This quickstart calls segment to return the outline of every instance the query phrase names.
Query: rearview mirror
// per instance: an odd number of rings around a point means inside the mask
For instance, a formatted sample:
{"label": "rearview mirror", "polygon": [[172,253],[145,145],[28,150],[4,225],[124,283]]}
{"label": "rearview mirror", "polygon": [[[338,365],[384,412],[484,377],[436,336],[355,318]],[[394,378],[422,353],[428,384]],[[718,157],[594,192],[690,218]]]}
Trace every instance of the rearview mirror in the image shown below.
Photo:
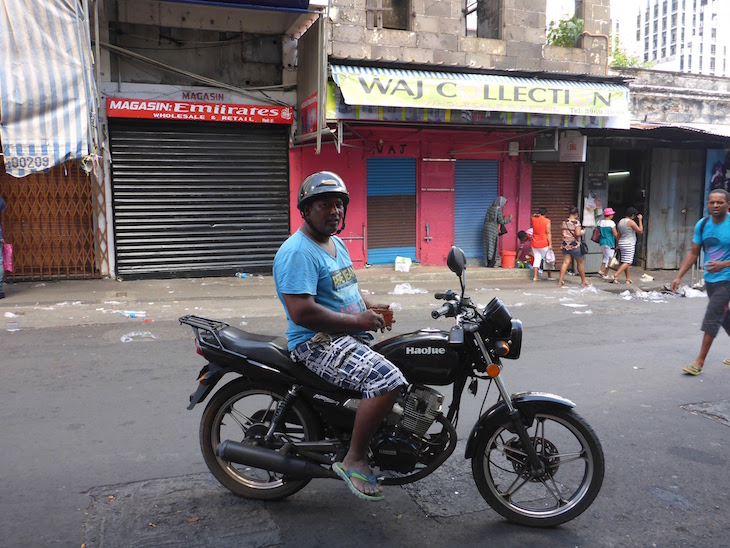
{"label": "rearview mirror", "polygon": [[447,259],[447,265],[450,270],[460,277],[467,266],[467,262],[466,257],[463,251],[458,247],[452,246],[449,252]]}

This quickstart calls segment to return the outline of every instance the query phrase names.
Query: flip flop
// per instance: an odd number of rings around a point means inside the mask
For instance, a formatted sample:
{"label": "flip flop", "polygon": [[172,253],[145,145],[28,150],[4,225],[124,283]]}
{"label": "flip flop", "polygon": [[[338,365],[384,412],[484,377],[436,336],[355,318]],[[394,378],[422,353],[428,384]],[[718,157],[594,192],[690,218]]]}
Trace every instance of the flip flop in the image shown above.
{"label": "flip flop", "polygon": [[588,287],[592,286],[592,283],[588,282],[586,282],[581,285],[584,287]]}
{"label": "flip flop", "polygon": [[730,365],[730,358],[727,358],[723,360],[723,363],[727,365]]}
{"label": "flip flop", "polygon": [[558,284],[556,284],[560,287],[562,287],[566,284],[563,282],[558,282]]}
{"label": "flip flop", "polygon": [[694,363],[691,363],[683,367],[683,371],[688,374],[695,376],[699,375],[702,371],[702,367],[699,366]]}
{"label": "flip flop", "polygon": [[357,489],[350,478],[355,478],[373,485],[377,485],[377,481],[374,475],[366,475],[356,470],[345,470],[341,462],[335,462],[332,467],[333,471],[347,484],[351,492],[361,499],[374,502],[385,500],[382,493],[378,493],[374,495],[369,495]]}
{"label": "flip flop", "polygon": [[626,284],[628,284],[633,285],[633,281],[631,280],[626,280]]}

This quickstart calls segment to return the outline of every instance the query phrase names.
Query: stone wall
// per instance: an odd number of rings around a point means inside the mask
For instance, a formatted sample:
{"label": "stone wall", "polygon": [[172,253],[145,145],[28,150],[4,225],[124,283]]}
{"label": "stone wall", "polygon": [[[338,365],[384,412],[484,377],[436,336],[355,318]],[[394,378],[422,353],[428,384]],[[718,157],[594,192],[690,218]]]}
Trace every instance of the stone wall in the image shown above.
{"label": "stone wall", "polygon": [[[345,60],[362,60],[435,65],[444,67],[512,70],[563,73],[601,75],[606,73],[607,51],[608,41],[601,36],[586,36],[576,48],[546,46],[546,0],[485,0],[480,4],[478,16],[481,25],[475,37],[466,37],[462,0],[411,0],[412,14],[409,30],[368,29],[366,23],[366,0],[332,0],[329,51],[331,58]],[[585,23],[586,30],[595,34],[601,34],[609,28],[608,0],[579,0],[578,16],[598,18]]]}
{"label": "stone wall", "polygon": [[611,67],[610,75],[629,78],[631,118],[635,120],[648,123],[693,123],[727,125],[730,118],[730,78],[717,77],[675,72],[626,68]]}

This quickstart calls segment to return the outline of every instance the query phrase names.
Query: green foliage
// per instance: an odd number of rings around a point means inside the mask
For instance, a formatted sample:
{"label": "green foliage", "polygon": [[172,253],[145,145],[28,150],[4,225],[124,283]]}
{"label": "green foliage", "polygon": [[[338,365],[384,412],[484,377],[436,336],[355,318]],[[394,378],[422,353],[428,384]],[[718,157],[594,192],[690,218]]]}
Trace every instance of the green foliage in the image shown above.
{"label": "green foliage", "polygon": [[610,54],[611,59],[610,63],[612,66],[651,69],[654,65],[650,62],[642,62],[637,56],[628,54],[627,52],[620,43],[617,37],[613,42]]}
{"label": "green foliage", "polygon": [[547,44],[550,45],[564,47],[576,47],[576,44],[584,28],[584,20],[574,17],[567,19],[562,19],[557,22],[551,21],[548,29],[547,38]]}

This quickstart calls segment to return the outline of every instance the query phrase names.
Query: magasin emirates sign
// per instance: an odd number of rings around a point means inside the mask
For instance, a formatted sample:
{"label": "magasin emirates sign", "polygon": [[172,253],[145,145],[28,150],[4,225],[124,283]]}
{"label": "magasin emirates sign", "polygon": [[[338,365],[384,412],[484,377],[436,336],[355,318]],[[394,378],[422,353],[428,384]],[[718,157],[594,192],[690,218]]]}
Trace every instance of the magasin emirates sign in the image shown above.
{"label": "magasin emirates sign", "polygon": [[550,114],[597,116],[625,116],[629,114],[628,88],[623,86],[606,86],[548,80],[491,77],[486,75],[469,79],[431,74],[427,76],[402,71],[391,74],[344,72],[335,73],[335,81],[340,88],[346,103],[350,105],[362,105],[440,109],[541,113]]}
{"label": "magasin emirates sign", "polygon": [[261,105],[228,104],[178,101],[129,99],[121,98],[107,98],[106,104],[108,117],[198,121],[274,124],[292,124],[293,114],[292,107]]}

